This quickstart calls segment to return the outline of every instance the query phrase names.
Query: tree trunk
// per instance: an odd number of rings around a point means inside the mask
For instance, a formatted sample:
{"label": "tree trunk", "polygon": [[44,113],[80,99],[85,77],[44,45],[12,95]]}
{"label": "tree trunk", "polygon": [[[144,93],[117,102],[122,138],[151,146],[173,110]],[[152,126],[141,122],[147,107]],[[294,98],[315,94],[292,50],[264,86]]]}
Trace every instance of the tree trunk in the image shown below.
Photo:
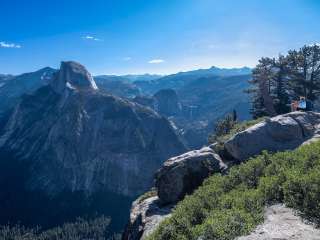
{"label": "tree trunk", "polygon": [[260,85],[261,92],[265,107],[266,107],[267,112],[270,116],[274,116],[277,115],[275,109],[274,110],[273,100],[270,95],[269,92],[268,86],[267,85],[267,81],[262,81],[262,83]]}

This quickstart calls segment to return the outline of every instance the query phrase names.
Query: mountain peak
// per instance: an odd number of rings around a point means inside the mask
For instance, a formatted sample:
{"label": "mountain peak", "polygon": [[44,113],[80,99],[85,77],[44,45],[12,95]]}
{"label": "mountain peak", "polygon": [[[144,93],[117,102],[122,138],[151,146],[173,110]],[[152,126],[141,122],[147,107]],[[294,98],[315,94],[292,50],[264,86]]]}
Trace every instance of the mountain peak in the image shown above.
{"label": "mountain peak", "polygon": [[60,69],[52,80],[50,84],[51,86],[56,92],[61,93],[67,88],[75,89],[80,90],[97,90],[98,88],[96,84],[91,75],[84,66],[79,63],[72,61],[62,61],[61,64]]}

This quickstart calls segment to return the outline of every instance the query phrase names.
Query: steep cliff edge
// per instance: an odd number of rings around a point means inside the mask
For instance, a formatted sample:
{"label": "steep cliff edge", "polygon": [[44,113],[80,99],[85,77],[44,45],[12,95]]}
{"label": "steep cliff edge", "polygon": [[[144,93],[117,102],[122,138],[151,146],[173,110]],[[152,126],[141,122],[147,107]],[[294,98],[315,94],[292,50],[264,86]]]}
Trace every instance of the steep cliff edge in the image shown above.
{"label": "steep cliff edge", "polygon": [[[165,219],[169,219],[173,212],[175,217],[182,218],[186,217],[186,221],[194,224],[203,218],[202,214],[198,213],[202,207],[206,208],[199,200],[198,207],[189,199],[185,199],[185,211],[182,206],[177,210],[171,211],[176,208],[175,204],[182,205],[178,202],[187,194],[191,194],[191,200],[195,190],[201,185],[203,180],[212,174],[225,172],[226,164],[214,151],[215,145],[211,145],[213,149],[208,148],[184,154],[166,161],[163,166],[156,175],[155,184],[158,192],[151,197],[135,202],[132,208],[130,221],[123,238],[132,240],[147,239]],[[241,162],[259,154],[264,150],[275,152],[294,149],[300,146],[317,140],[320,127],[320,114],[312,112],[295,112],[268,119],[249,128],[231,137],[225,144],[225,151],[234,158],[232,164]],[[198,168],[194,166],[203,165],[204,160],[211,159],[206,154],[209,152],[217,162],[214,167],[206,165],[207,174],[201,175],[192,173]],[[175,229],[165,229],[163,225],[158,236],[171,236],[174,240],[179,234],[175,235]],[[200,199],[210,206],[215,199],[202,199],[198,193],[194,198],[200,197]],[[189,182],[194,183],[187,188],[181,187],[179,179],[183,179],[184,183]],[[176,160],[180,160],[178,164],[168,170],[168,166],[172,165]],[[213,235],[208,238],[204,237],[199,239],[219,239]],[[247,178],[244,176],[238,176],[241,184],[241,178]],[[186,233],[190,230],[186,229],[181,231]],[[165,184],[159,184],[165,179]],[[207,184],[201,188],[209,187],[207,182]],[[254,221],[261,221],[261,217]],[[190,211],[191,206],[196,208]],[[200,175],[201,182],[197,180]],[[167,230],[166,234],[160,234]],[[184,191],[180,189],[189,189]],[[181,234],[180,236],[189,236]],[[154,239],[163,239],[158,237]]]}

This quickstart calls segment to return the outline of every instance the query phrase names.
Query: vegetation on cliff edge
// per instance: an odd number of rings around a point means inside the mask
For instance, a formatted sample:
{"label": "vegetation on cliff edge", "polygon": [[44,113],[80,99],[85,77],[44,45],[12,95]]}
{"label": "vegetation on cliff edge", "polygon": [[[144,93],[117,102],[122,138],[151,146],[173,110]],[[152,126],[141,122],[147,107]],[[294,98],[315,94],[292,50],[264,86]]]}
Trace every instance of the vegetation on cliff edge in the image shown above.
{"label": "vegetation on cliff edge", "polygon": [[184,198],[176,207],[171,217],[162,222],[155,232],[148,240],[167,239],[175,240],[192,239],[217,239],[222,240],[233,239],[239,236],[249,234],[259,223],[263,222],[263,214],[265,206],[273,203],[280,202],[299,211],[305,218],[320,225],[320,141],[312,144],[303,146],[294,151],[281,152],[273,154],[265,152],[241,165],[231,168],[229,174],[224,176],[217,174],[207,179],[202,186],[191,195]]}

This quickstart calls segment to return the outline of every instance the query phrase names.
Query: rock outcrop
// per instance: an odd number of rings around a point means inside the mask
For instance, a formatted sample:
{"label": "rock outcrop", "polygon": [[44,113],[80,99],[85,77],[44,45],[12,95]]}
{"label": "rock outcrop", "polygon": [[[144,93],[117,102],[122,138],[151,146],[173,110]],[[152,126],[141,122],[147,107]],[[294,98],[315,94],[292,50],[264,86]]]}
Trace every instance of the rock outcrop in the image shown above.
{"label": "rock outcrop", "polygon": [[60,71],[58,71],[53,79],[50,83],[51,86],[53,90],[60,94],[64,92],[66,88],[82,90],[97,90],[98,88],[90,73],[85,69],[85,67],[75,62],[71,61],[67,62],[62,62],[60,67]]}
{"label": "rock outcrop", "polygon": [[209,147],[201,148],[203,149],[191,151],[179,156],[170,159],[166,161],[157,173],[155,179],[155,184],[160,201],[163,204],[170,204],[175,203],[182,199],[187,194],[191,194],[197,187],[201,185],[204,179],[214,173],[225,171],[226,166],[218,155]]}
{"label": "rock outcrop", "polygon": [[313,112],[294,112],[284,115],[280,115],[262,122],[251,127],[244,131],[237,134],[225,143],[225,149],[233,158],[239,161],[243,161],[262,152],[264,150],[275,152],[280,151],[294,149],[307,142],[319,138],[320,124],[320,114]]}
{"label": "rock outcrop", "polygon": [[130,220],[123,236],[123,240],[135,240],[144,239],[153,232],[156,228],[165,218],[169,217],[173,206],[187,194],[191,194],[194,190],[200,186],[205,178],[212,174],[225,171],[227,167],[222,161],[220,157],[209,147],[205,147],[201,149],[188,152],[179,156],[168,159],[158,171],[155,178],[155,184],[157,192],[156,196],[149,197],[143,200],[139,199],[133,203],[131,211]]}
{"label": "rock outcrop", "polygon": [[24,96],[11,115],[1,132],[3,133],[0,137],[0,148],[13,153],[28,162],[31,173],[26,183],[27,188],[34,190],[40,190],[53,195],[62,191],[83,191],[89,193],[104,190],[127,196],[135,196],[149,189],[152,185],[153,174],[161,165],[168,158],[184,152],[185,148],[176,135],[168,121],[150,109],[146,109],[140,105],[106,94],[98,90],[89,72],[80,64],[73,62],[62,62],[60,71],[56,73],[49,85],[41,88],[31,95]]}
{"label": "rock outcrop", "polygon": [[123,235],[123,239],[131,240],[144,239],[151,234],[158,225],[170,215],[173,205],[169,205],[164,207],[160,207],[159,200],[160,199],[156,196],[142,200],[138,199],[132,205],[130,216],[130,220],[127,228]]}
{"label": "rock outcrop", "polygon": [[313,240],[320,240],[320,230],[314,226],[306,223],[301,218],[297,216],[293,210],[284,206],[285,205],[278,204],[266,208],[265,213],[265,222],[257,227],[250,235],[237,238],[237,240],[271,240],[275,239],[292,240],[300,240],[304,239]]}

